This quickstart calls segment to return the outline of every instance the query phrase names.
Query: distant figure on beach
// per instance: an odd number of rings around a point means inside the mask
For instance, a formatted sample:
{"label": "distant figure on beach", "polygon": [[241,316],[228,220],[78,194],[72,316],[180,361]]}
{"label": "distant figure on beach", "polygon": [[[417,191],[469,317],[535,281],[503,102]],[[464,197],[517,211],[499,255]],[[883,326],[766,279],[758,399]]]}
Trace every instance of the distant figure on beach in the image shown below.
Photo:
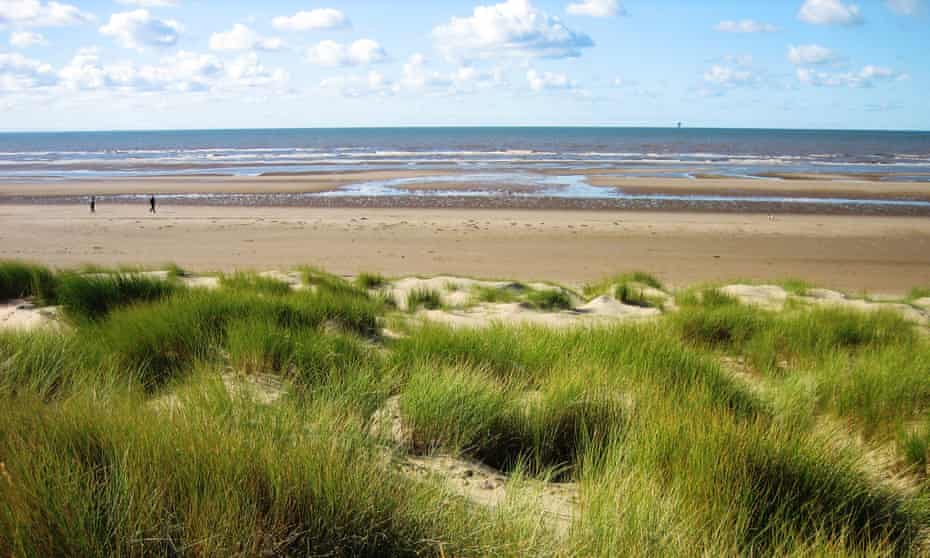
{"label": "distant figure on beach", "polygon": [[94,195],[92,195],[90,201],[90,211],[92,214],[95,213],[96,200]]}
{"label": "distant figure on beach", "polygon": [[155,197],[156,196],[152,195],[149,200],[150,206],[150,213],[156,213],[156,202]]}

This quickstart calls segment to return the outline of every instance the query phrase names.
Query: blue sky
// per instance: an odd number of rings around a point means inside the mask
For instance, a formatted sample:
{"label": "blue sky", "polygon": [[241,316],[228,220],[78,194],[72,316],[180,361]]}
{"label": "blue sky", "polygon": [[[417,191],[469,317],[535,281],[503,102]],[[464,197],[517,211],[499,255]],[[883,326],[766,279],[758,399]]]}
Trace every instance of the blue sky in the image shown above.
{"label": "blue sky", "polygon": [[666,126],[682,120],[688,126],[891,129],[930,129],[930,63],[930,0],[701,0],[551,0],[415,1],[61,0],[0,0],[0,130],[41,130],[358,126],[483,125],[581,125]]}

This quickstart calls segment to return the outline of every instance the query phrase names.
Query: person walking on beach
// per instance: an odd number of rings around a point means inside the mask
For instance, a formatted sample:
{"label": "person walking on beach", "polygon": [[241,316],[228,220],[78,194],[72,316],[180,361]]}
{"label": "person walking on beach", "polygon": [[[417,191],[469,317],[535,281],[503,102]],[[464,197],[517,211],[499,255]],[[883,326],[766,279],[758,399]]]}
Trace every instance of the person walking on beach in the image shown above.
{"label": "person walking on beach", "polygon": [[149,200],[150,206],[150,213],[156,213],[156,203],[155,196],[153,195],[152,194]]}
{"label": "person walking on beach", "polygon": [[90,211],[92,214],[95,213],[96,200],[94,195],[92,195],[90,201]]}

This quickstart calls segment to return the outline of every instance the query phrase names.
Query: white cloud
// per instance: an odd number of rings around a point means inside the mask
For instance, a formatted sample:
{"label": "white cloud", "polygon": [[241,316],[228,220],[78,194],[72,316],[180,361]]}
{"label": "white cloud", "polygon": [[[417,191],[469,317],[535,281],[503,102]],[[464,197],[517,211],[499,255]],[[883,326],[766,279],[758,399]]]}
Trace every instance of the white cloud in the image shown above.
{"label": "white cloud", "polygon": [[350,21],[341,11],[330,8],[324,8],[307,11],[300,11],[291,16],[281,16],[273,18],[272,24],[276,29],[288,31],[303,31],[342,28],[350,26]]}
{"label": "white cloud", "polygon": [[233,91],[261,87],[280,89],[285,86],[289,78],[287,72],[282,69],[268,69],[261,65],[255,53],[248,53],[228,63],[222,61],[214,55],[183,51],[161,58],[157,64],[137,66],[131,63],[111,64],[102,64],[96,49],[82,49],[57,73],[61,84],[68,89],[79,91],[113,91],[126,93],[165,92],[207,92]]}
{"label": "white cloud", "polygon": [[307,59],[313,64],[332,67],[339,66],[368,65],[381,62],[387,59],[387,54],[378,42],[370,39],[361,39],[346,45],[330,40],[325,40],[307,49]]}
{"label": "white cloud", "polygon": [[825,25],[829,24],[851,26],[863,23],[859,7],[853,4],[845,5],[842,0],[806,0],[798,12],[798,18],[802,21],[811,24]]}
{"label": "white cloud", "polygon": [[482,58],[514,56],[523,57],[544,57],[555,58],[580,56],[582,49],[593,46],[593,42],[587,35],[567,28],[558,18],[550,16],[534,7],[529,0],[508,0],[502,3],[490,6],[477,6],[470,17],[453,17],[447,24],[434,27],[432,34],[436,45],[450,57],[468,58],[472,56]]}
{"label": "white cloud", "polygon": [[141,7],[172,7],[178,5],[178,0],[116,0],[118,4],[129,5],[133,5]]}
{"label": "white cloud", "polygon": [[[104,90],[109,89],[127,91],[136,91],[157,90],[161,88],[160,83],[164,70],[158,71],[153,67],[139,69],[130,63],[107,65],[101,64],[97,48],[86,48],[79,50],[76,54],[58,73],[61,85],[70,90],[79,91]],[[174,85],[180,85],[182,81],[176,80]]]}
{"label": "white cloud", "polygon": [[333,90],[345,97],[355,98],[374,95],[383,96],[393,95],[396,89],[395,85],[381,72],[371,70],[367,74],[359,76],[352,75],[348,76],[338,76],[325,79],[321,81],[320,88],[326,90]]}
{"label": "white cloud", "polygon": [[44,45],[48,44],[45,38],[42,34],[28,31],[19,31],[11,33],[9,41],[11,46],[19,48],[26,48],[31,46]]}
{"label": "white cloud", "polygon": [[817,44],[809,44],[807,45],[789,46],[788,53],[788,58],[791,63],[797,65],[816,65],[827,64],[835,62],[840,58],[833,50]]}
{"label": "white cloud", "polygon": [[436,72],[431,72],[426,68],[427,62],[425,57],[420,53],[415,53],[409,57],[408,61],[403,66],[403,76],[402,85],[408,89],[419,90],[430,88],[445,88],[451,86],[452,82],[448,77]]}
{"label": "white cloud", "polygon": [[618,0],[582,0],[582,1],[569,4],[566,9],[569,14],[581,16],[602,17],[607,17],[626,14]]}
{"label": "white cloud", "polygon": [[0,53],[0,90],[5,92],[18,91],[53,85],[56,81],[54,71],[50,65],[26,57],[18,53]]}
{"label": "white cloud", "polygon": [[440,72],[429,69],[427,59],[420,53],[415,53],[409,57],[408,61],[403,65],[403,78],[395,89],[399,91],[406,90],[416,92],[428,92],[452,95],[463,93],[469,93],[482,89],[486,89],[504,83],[502,72],[497,68],[491,71],[484,71],[472,66],[461,66],[450,72]]}
{"label": "white cloud", "polygon": [[717,24],[714,29],[721,32],[744,33],[773,33],[778,31],[777,27],[771,24],[757,21],[750,19],[745,19],[740,21],[726,20],[722,21]]}
{"label": "white cloud", "polygon": [[140,72],[148,80],[165,88],[183,91],[202,91],[215,87],[225,74],[224,63],[214,56],[209,54],[201,54],[185,51],[179,51],[178,53],[162,58],[158,65],[141,67]]}
{"label": "white cloud", "polygon": [[927,4],[926,0],[886,0],[886,4],[896,13],[900,15],[911,16],[923,14],[927,8]]}
{"label": "white cloud", "polygon": [[219,51],[270,50],[279,50],[283,45],[281,39],[276,37],[263,37],[245,25],[236,23],[229,31],[213,33],[210,38],[209,45],[210,50]]}
{"label": "white cloud", "polygon": [[121,46],[140,50],[147,46],[166,47],[175,45],[183,28],[176,20],[164,20],[153,17],[145,8],[132,11],[112,14],[108,23],[99,29],[102,34],[112,36]]}
{"label": "white cloud", "polygon": [[226,74],[233,84],[240,87],[257,87],[274,86],[281,87],[290,79],[287,72],[280,68],[271,70],[266,68],[259,62],[257,54],[253,52],[245,54],[226,65]]}
{"label": "white cloud", "polygon": [[909,75],[883,67],[867,65],[857,72],[833,73],[822,72],[806,68],[798,68],[796,74],[799,81],[803,84],[822,87],[842,87],[863,88],[872,87],[877,82],[901,81],[909,79]]}
{"label": "white cloud", "polygon": [[727,87],[734,87],[748,85],[752,85],[758,82],[758,77],[751,71],[747,69],[735,68],[729,66],[715,65],[705,72],[703,77],[705,82],[718,86]]}
{"label": "white cloud", "polygon": [[559,73],[545,72],[540,73],[533,69],[527,71],[526,77],[530,87],[534,91],[539,92],[545,90],[558,90],[573,89],[577,87],[576,83],[569,79],[567,75]]}
{"label": "white cloud", "polygon": [[80,10],[75,6],[54,1],[43,3],[39,0],[0,0],[0,26],[8,24],[29,27],[44,27],[65,26],[88,22],[93,20],[93,16]]}

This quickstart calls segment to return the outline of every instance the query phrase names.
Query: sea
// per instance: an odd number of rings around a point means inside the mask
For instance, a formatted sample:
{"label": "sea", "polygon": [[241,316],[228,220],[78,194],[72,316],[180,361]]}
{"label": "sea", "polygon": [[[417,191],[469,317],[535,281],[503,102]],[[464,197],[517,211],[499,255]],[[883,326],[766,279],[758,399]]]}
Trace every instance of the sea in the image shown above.
{"label": "sea", "polygon": [[412,169],[458,170],[477,175],[500,176],[536,170],[574,172],[589,169],[618,169],[631,176],[694,178],[705,175],[774,179],[787,174],[849,175],[875,180],[930,182],[930,132],[746,129],[653,128],[487,127],[477,128],[436,127],[426,128],[281,129],[0,133],[0,180],[20,182],[75,179],[191,175],[256,176],[274,174]]}

